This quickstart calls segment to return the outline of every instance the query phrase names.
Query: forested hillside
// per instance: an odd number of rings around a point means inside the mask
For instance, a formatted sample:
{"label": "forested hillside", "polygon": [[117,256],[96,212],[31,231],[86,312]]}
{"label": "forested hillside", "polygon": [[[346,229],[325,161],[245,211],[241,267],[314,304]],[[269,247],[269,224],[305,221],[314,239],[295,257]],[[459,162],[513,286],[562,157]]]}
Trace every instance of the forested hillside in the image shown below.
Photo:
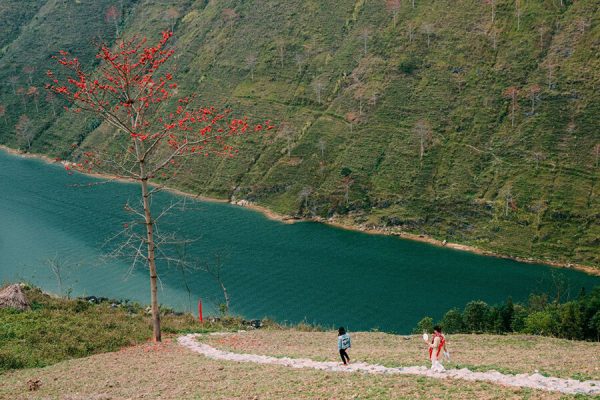
{"label": "forested hillside", "polygon": [[45,71],[56,66],[50,57],[59,50],[68,50],[89,65],[95,62],[95,43],[136,35],[157,38],[161,31],[173,29],[176,52],[173,68],[182,95],[196,91],[202,103],[228,107],[257,120],[272,119],[279,129],[268,136],[252,136],[239,143],[239,156],[233,159],[203,158],[177,179],[179,189],[212,197],[246,199],[287,215],[334,217],[353,224],[412,232],[514,256],[600,266],[600,204],[597,185],[600,174],[600,23],[600,4],[595,0],[339,0],[335,1],[249,0],[198,1],[104,0],[3,0],[0,4],[0,144],[63,158],[77,157],[77,149],[112,140],[111,129],[90,116],[64,112],[64,104],[44,91]]}

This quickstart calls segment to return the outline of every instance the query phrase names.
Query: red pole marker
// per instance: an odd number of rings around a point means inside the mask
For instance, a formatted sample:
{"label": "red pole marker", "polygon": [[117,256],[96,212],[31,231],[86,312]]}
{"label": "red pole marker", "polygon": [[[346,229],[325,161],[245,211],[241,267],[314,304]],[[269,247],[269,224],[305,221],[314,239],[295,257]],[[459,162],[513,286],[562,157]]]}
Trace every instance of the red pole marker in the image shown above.
{"label": "red pole marker", "polygon": [[203,323],[202,304],[202,300],[200,298],[198,301],[198,318],[200,323]]}

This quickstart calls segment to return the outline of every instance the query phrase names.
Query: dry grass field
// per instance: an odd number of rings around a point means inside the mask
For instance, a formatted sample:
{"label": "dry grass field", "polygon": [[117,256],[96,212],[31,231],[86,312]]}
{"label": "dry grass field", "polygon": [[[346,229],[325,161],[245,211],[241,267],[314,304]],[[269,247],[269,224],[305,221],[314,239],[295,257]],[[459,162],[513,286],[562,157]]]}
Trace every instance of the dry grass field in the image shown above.
{"label": "dry grass field", "polygon": [[[370,375],[359,373],[341,373],[293,369],[285,367],[209,360],[178,345],[171,339],[159,345],[146,344],[81,359],[65,361],[45,368],[10,371],[0,375],[0,399],[269,399],[560,399],[569,399],[578,397],[534,390],[509,388],[487,383],[405,376]],[[494,368],[506,372],[532,372],[536,369],[545,374],[583,379],[598,379],[600,375],[599,344],[520,336],[482,336],[457,335],[449,338],[454,366],[458,365],[481,370]],[[221,349],[278,356],[307,357],[317,360],[336,360],[335,332],[255,331],[224,336],[204,336],[202,340]],[[393,366],[425,364],[425,349],[417,337],[409,338],[379,333],[353,333],[352,359]],[[39,380],[41,384],[38,390],[30,391],[27,383],[32,380]]]}

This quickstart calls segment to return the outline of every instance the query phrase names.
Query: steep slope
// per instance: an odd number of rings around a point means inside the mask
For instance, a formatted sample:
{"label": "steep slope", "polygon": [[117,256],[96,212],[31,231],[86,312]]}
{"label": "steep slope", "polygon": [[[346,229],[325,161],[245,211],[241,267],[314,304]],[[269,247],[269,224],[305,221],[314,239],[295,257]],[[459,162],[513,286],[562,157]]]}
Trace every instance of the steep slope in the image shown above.
{"label": "steep slope", "polygon": [[[33,1],[26,13],[16,2],[5,5],[21,20],[9,29],[16,38],[4,47],[0,57],[1,103],[6,105],[8,118],[0,130],[0,143],[27,147],[18,141],[14,128],[20,115],[29,115],[36,135],[30,150],[68,158],[73,144],[91,145],[106,140],[108,129],[94,119],[62,113],[52,99],[36,101],[35,94],[18,96],[10,84],[10,76],[20,75],[18,87],[41,86],[52,51],[65,48],[92,62],[92,37],[113,38],[116,28],[128,35],[156,36],[161,30],[174,29],[177,51],[176,68],[182,94],[195,90],[206,103],[227,105],[258,119],[273,118],[281,129],[270,137],[240,143],[240,156],[233,160],[203,159],[176,183],[181,189],[210,196],[244,198],[283,213],[307,216],[339,216],[350,223],[423,234],[510,255],[600,265],[600,204],[598,198],[600,135],[597,128],[600,100],[597,88],[600,76],[600,9],[595,0],[522,2],[505,0],[486,2],[472,0],[448,1],[384,2],[341,0],[333,4],[316,1],[174,1],[168,6],[156,1],[121,2]],[[113,5],[119,5],[119,18],[110,18],[106,11]],[[22,74],[25,66],[33,66],[38,73]]]}

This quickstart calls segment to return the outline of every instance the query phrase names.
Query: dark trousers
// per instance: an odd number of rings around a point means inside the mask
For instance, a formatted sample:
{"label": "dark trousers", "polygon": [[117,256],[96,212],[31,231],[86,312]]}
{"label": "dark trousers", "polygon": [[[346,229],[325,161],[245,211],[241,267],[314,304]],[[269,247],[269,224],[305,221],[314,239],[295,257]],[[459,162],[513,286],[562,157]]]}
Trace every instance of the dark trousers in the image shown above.
{"label": "dark trousers", "polygon": [[350,361],[350,359],[346,351],[346,349],[340,349],[339,352],[342,360],[344,364],[345,364]]}

